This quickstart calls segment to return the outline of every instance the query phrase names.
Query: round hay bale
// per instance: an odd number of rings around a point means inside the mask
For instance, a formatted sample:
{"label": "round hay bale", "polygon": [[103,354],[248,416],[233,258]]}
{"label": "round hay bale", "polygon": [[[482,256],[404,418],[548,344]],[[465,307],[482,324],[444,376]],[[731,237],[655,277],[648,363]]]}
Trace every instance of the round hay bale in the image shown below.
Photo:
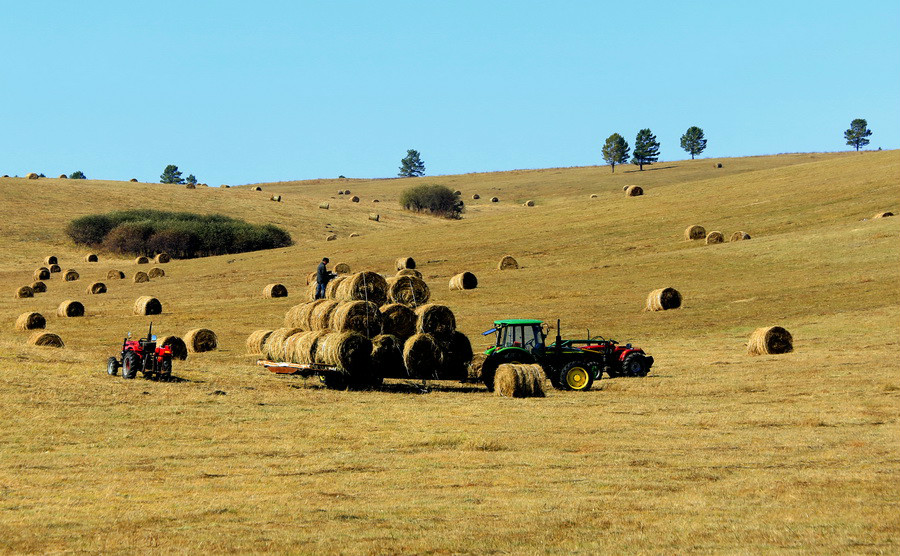
{"label": "round hay bale", "polygon": [[470,341],[466,335],[459,331],[455,331],[453,334],[443,337],[437,337],[436,340],[442,355],[442,365],[440,374],[440,378],[444,380],[458,380],[462,381],[468,378],[469,370],[469,366],[473,359],[474,354]]}
{"label": "round hay bale", "polygon": [[196,184],[193,184],[189,183],[185,185],[186,189],[196,189]]}
{"label": "round hay bale", "polygon": [[98,255],[94,253],[89,253],[84,256],[84,261],[87,262],[98,262]]}
{"label": "round hay bale", "polygon": [[460,190],[456,190],[452,193],[457,196],[463,195],[462,194]]}
{"label": "round hay bale", "polygon": [[220,184],[220,188],[231,188],[231,186],[226,184],[222,184],[221,186]]}
{"label": "round hay bale", "polygon": [[631,197],[640,196],[644,194],[643,189],[639,186],[631,185],[633,186],[628,186],[625,190],[625,194],[627,197]]}
{"label": "round hay bale", "polygon": [[61,267],[57,264],[51,264],[48,269],[52,273],[59,273],[62,271]]}
{"label": "round hay bale", "polygon": [[497,197],[493,197],[489,200],[493,203],[495,203],[499,202],[499,198]]}
{"label": "round hay bale", "polygon": [[306,283],[307,285],[314,284],[316,281],[317,274],[314,270],[314,272],[309,273],[306,278]]}
{"label": "round hay bale", "polygon": [[873,219],[884,218],[894,216],[894,213],[887,211],[889,212],[882,212],[876,213],[873,217]]}
{"label": "round hay bale", "polygon": [[28,343],[36,346],[47,347],[62,348],[66,346],[59,335],[53,333],[43,332],[36,332],[29,338]]}
{"label": "round hay bale", "polygon": [[330,328],[337,332],[356,332],[368,338],[372,338],[382,333],[381,313],[375,303],[357,300],[338,304],[330,314]]}
{"label": "round hay bale", "polygon": [[668,287],[654,290],[648,296],[644,310],[647,311],[658,311],[679,308],[682,302],[682,295],[676,289]]}
{"label": "round hay bale", "polygon": [[25,177],[28,179],[38,179],[39,177],[39,175],[37,173],[31,172],[25,175]]}
{"label": "round hay bale", "polygon": [[165,272],[162,268],[158,267],[153,267],[147,273],[149,278],[154,278],[165,277]]}
{"label": "round hay bale", "polygon": [[169,346],[172,350],[172,357],[181,360],[186,360],[188,356],[188,350],[184,340],[178,336],[172,335],[167,335],[162,338],[158,345],[161,346]]}
{"label": "round hay bale", "polygon": [[260,186],[256,186],[251,189],[253,191],[262,191],[262,188]]}
{"label": "round hay bale", "polygon": [[185,335],[184,340],[190,353],[204,352],[213,350],[218,347],[216,334],[211,330],[203,328],[196,328],[188,331]]}
{"label": "round hay bale", "polygon": [[740,241],[747,240],[751,239],[751,236],[747,233],[743,231],[735,231],[730,237],[730,242]]}
{"label": "round hay bale", "polygon": [[535,202],[532,200],[527,200],[523,205],[523,206],[528,207],[533,207],[535,206]]}
{"label": "round hay bale", "polygon": [[286,346],[287,339],[293,335],[304,331],[298,327],[289,328],[285,327],[274,330],[267,336],[262,346],[261,353],[268,359],[274,361],[287,361]]}
{"label": "round hay bale", "polygon": [[354,195],[350,198],[351,202],[358,203],[360,202],[360,198],[359,197]]}
{"label": "round hay bale", "polygon": [[164,253],[159,253],[154,257],[153,262],[157,264],[165,264],[170,262],[171,258],[169,254],[162,252]]}
{"label": "round hay bale", "polygon": [[544,397],[545,395],[543,387],[545,376],[541,366],[537,364],[502,364],[496,369],[494,381],[494,391],[498,396],[514,398],[537,397]]}
{"label": "round hay bale", "polygon": [[139,181],[135,178],[131,178],[129,181],[132,183],[136,183]]}
{"label": "round hay bale", "polygon": [[144,256],[139,256],[135,258],[134,263],[139,265],[142,264],[149,264],[149,260],[148,257]]}
{"label": "round hay bale", "polygon": [[58,177],[58,179],[68,179],[67,175],[65,174],[60,174]]}
{"label": "round hay bale", "polygon": [[722,163],[716,163],[715,167],[718,169],[718,168],[722,168],[723,167]]}
{"label": "round hay bale", "polygon": [[343,281],[347,279],[350,275],[339,275],[332,279],[326,284],[325,289],[325,299],[336,299],[337,293],[337,289]]}
{"label": "round hay bale", "polygon": [[57,316],[62,317],[82,317],[85,313],[85,309],[82,303],[72,300],[66,300],[59,305],[57,311]]}
{"label": "round hay bale", "polygon": [[344,195],[344,194],[343,190],[338,190],[337,194],[340,195]]}
{"label": "round hay bale", "polygon": [[284,328],[301,328],[304,330],[310,330],[309,318],[313,308],[324,300],[320,299],[295,305],[288,310],[285,315]]}
{"label": "round hay bale", "polygon": [[133,276],[133,283],[140,283],[149,282],[149,276],[146,272],[138,271]]}
{"label": "round hay bale", "polygon": [[[399,303],[415,307],[427,303],[430,298],[430,290],[426,283],[419,277],[408,275],[399,275],[386,279],[387,287],[387,295],[390,302],[395,303]],[[415,270],[413,269],[404,269],[407,270]]]}
{"label": "round hay bale", "polygon": [[378,199],[374,199],[373,198],[372,203],[378,203],[381,201]]}
{"label": "round hay bale", "polygon": [[352,192],[348,189],[345,189],[344,191],[344,195],[350,195],[351,193]]}
{"label": "round hay bale", "polygon": [[333,241],[337,239],[337,234],[332,233],[325,236],[326,241]]}
{"label": "round hay bale", "polygon": [[322,338],[331,333],[331,330],[316,330],[294,334],[288,338],[286,349],[286,355],[291,362],[299,364],[312,364],[316,363],[316,353]]}
{"label": "round hay bale", "polygon": [[415,269],[402,269],[396,272],[396,276],[414,276],[421,279],[423,276],[421,272]]}
{"label": "round hay bale", "polygon": [[266,285],[263,292],[265,298],[276,298],[287,297],[288,293],[287,288],[282,284],[276,283]]}
{"label": "round hay bale", "polygon": [[372,339],[372,347],[371,358],[372,364],[377,376],[386,377],[384,376],[395,377],[401,376],[405,369],[403,357],[403,341],[396,336],[388,334],[381,334]]}
{"label": "round hay bale", "polygon": [[45,280],[50,279],[51,275],[49,268],[44,267],[40,267],[34,271],[33,276],[33,280]]}
{"label": "round hay bale", "polygon": [[321,330],[330,328],[332,316],[334,312],[342,302],[332,299],[325,299],[315,305],[310,311],[308,319],[308,326],[307,330]]}
{"label": "round hay bale", "polygon": [[162,307],[161,303],[157,298],[150,296],[140,296],[135,302],[133,308],[133,315],[157,315],[162,313]]}
{"label": "round hay bale", "polygon": [[88,287],[87,292],[89,294],[95,295],[100,294],[107,293],[107,288],[105,284],[101,282],[94,282]]}
{"label": "round hay bale", "polygon": [[450,308],[446,306],[437,304],[428,304],[419,307],[415,310],[417,317],[417,332],[431,334],[438,336],[448,335],[453,333],[456,328],[455,316]]}
{"label": "round hay bale", "polygon": [[359,237],[360,234],[355,232],[351,232],[348,237],[350,238]]}
{"label": "round hay bale", "polygon": [[30,286],[22,286],[17,288],[15,292],[15,298],[30,298],[34,297],[34,289]]}
{"label": "round hay bale", "polygon": [[372,344],[370,340],[361,334],[350,332],[332,332],[325,335],[318,340],[315,355],[316,363],[327,365],[336,366],[343,370],[355,379],[371,375],[371,360]]}
{"label": "round hay bale", "polygon": [[716,244],[724,242],[724,236],[722,232],[716,231],[712,231],[707,234],[705,241],[706,244]]}
{"label": "round hay bale", "polygon": [[121,271],[113,269],[112,269],[108,271],[107,275],[107,279],[124,279],[125,277],[125,273]]}
{"label": "round hay bale", "polygon": [[281,202],[282,198],[281,195],[274,195],[270,197],[270,200],[276,202]]}
{"label": "round hay bale", "polygon": [[414,259],[410,257],[403,257],[396,260],[396,270],[409,269],[416,269],[416,263]]}
{"label": "round hay bale", "polygon": [[321,209],[329,209],[330,206],[328,202],[322,202],[317,206]]}
{"label": "round hay bale", "polygon": [[598,195],[596,194],[591,194],[590,197],[592,199],[598,198]]}
{"label": "round hay bale", "polygon": [[77,281],[80,277],[79,273],[73,269],[67,269],[63,276],[65,281]]}
{"label": "round hay bale", "polygon": [[384,277],[377,273],[369,271],[365,271],[351,275],[343,280],[336,289],[336,299],[344,301],[353,301],[358,300],[369,301],[378,306],[384,304],[387,299],[387,283]]}
{"label": "round hay bale", "polygon": [[414,310],[406,305],[398,303],[391,303],[380,308],[383,334],[396,336],[401,339],[405,339],[416,334],[417,316]]}
{"label": "round hay bale", "polygon": [[333,270],[336,274],[349,274],[351,270],[349,264],[341,262],[334,265]]}
{"label": "round hay bale", "polygon": [[404,343],[403,354],[404,364],[410,377],[423,379],[428,378],[437,378],[442,365],[442,354],[433,335],[425,333],[418,333],[408,338]]}
{"label": "round hay bale", "polygon": [[379,222],[380,220],[380,214],[376,213],[369,213],[368,218],[368,219],[372,221]]}
{"label": "round hay bale", "polygon": [[519,266],[515,258],[509,255],[503,257],[500,261],[498,266],[499,270],[518,269]]}
{"label": "round hay bale", "polygon": [[471,198],[474,200],[476,200],[480,199],[480,195],[476,194],[473,194]]}
{"label": "round hay bale", "polygon": [[465,290],[474,289],[477,287],[478,283],[477,277],[471,272],[463,272],[452,277],[449,282],[449,290]]}
{"label": "round hay bale", "polygon": [[306,298],[310,301],[316,300],[317,286],[316,282],[313,282],[307,285],[307,293]]}
{"label": "round hay bale", "polygon": [[36,293],[43,293],[47,291],[47,285],[42,281],[35,281],[31,286],[32,290]]}
{"label": "round hay bale", "polygon": [[36,312],[27,312],[20,315],[17,319],[15,325],[16,330],[23,331],[46,328],[46,320],[44,316]]}
{"label": "round hay bale", "polygon": [[707,233],[704,227],[699,225],[691,225],[685,229],[684,234],[685,240],[691,240],[704,239]]}
{"label": "round hay bale", "polygon": [[793,351],[792,341],[793,341],[792,335],[784,328],[778,326],[758,328],[751,334],[748,344],[748,355],[781,354]]}

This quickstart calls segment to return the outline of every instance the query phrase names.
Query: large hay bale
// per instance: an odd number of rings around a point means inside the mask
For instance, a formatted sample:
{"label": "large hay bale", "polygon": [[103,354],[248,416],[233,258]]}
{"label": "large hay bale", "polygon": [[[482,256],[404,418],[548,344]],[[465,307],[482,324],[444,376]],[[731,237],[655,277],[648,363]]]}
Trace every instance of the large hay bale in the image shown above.
{"label": "large hay bale", "polygon": [[480,195],[478,194],[473,194],[471,198],[474,200],[476,200],[480,199]]}
{"label": "large hay bale", "polygon": [[430,290],[426,283],[421,278],[414,276],[405,275],[386,278],[387,288],[387,295],[390,302],[395,303],[399,303],[415,307],[421,305],[426,304],[430,298]]}
{"label": "large hay bale", "polygon": [[793,351],[792,341],[793,341],[792,335],[784,328],[777,326],[758,328],[751,334],[748,344],[748,354],[753,355],[780,354],[787,353]]}
{"label": "large hay bale", "polygon": [[317,206],[321,209],[329,209],[330,205],[326,202],[322,202]]}
{"label": "large hay bale", "polygon": [[286,312],[284,322],[284,327],[289,328],[299,327],[305,330],[310,330],[309,318],[313,308],[325,300],[316,300],[298,304],[293,306]]}
{"label": "large hay bale", "polygon": [[642,187],[633,185],[629,186],[625,189],[625,195],[628,197],[640,196],[644,193]]}
{"label": "large hay bale", "polygon": [[159,253],[154,257],[153,262],[157,264],[165,264],[170,262],[171,258],[169,254],[162,252],[164,253]]}
{"label": "large hay bale", "polygon": [[316,273],[315,271],[308,274],[307,273],[306,281],[306,285],[308,285],[312,284],[316,282],[317,272]]}
{"label": "large hay bale", "polygon": [[408,338],[416,333],[417,316],[414,310],[406,305],[398,303],[391,303],[380,308],[382,327],[383,334],[392,335],[402,339]]}
{"label": "large hay bale", "polygon": [[133,276],[133,283],[142,283],[149,282],[149,276],[146,272],[138,271]]}
{"label": "large hay bale", "polygon": [[502,257],[499,263],[498,268],[501,270],[514,269],[518,269],[519,266],[515,258],[509,255]]}
{"label": "large hay bale", "polygon": [[707,233],[704,227],[699,225],[691,225],[685,229],[684,236],[686,240],[691,240],[704,239]]}
{"label": "large hay bale", "polygon": [[93,295],[107,293],[107,288],[105,284],[101,282],[94,282],[87,288],[87,293]]}
{"label": "large hay bale", "polygon": [[429,304],[418,307],[415,311],[417,316],[417,332],[431,334],[439,336],[452,334],[456,328],[455,316],[450,308],[446,306],[437,304]]}
{"label": "large hay bale", "polygon": [[715,166],[715,168],[719,169],[723,167],[722,163],[716,163]]}
{"label": "large hay bale", "polygon": [[372,339],[372,351],[371,356],[372,364],[377,376],[386,376],[395,377],[400,376],[405,369],[403,357],[403,341],[396,336],[388,334],[381,334]]}
{"label": "large hay bale", "polygon": [[59,335],[53,333],[43,332],[36,332],[29,338],[28,343],[36,346],[47,347],[62,348],[66,346]]}
{"label": "large hay bale", "polygon": [[31,172],[25,175],[25,177],[28,179],[32,179],[34,180],[39,179],[39,175],[37,173]]}
{"label": "large hay bale", "polygon": [[263,293],[265,298],[279,298],[288,296],[288,291],[286,287],[282,284],[278,283],[272,283],[265,286]]}
{"label": "large hay bale", "polygon": [[403,360],[409,376],[422,379],[429,378],[437,378],[442,366],[442,355],[439,347],[433,335],[425,333],[419,333],[410,337],[405,341],[403,351]]}
{"label": "large hay bale", "polygon": [[30,286],[22,286],[17,288],[15,292],[15,298],[30,298],[34,297],[34,289]]}
{"label": "large hay bale", "polygon": [[132,183],[136,183],[139,181],[135,178],[131,178],[129,181]]}
{"label": "large hay bale", "polygon": [[46,328],[46,320],[44,316],[36,312],[27,312],[20,315],[17,319],[15,325],[16,330],[23,331]]}
{"label": "large hay bale", "polygon": [[262,191],[262,188],[260,186],[256,186],[251,189],[253,191]]}
{"label": "large hay bale", "polygon": [[354,195],[354,196],[351,197],[351,202],[358,203],[360,202],[360,198],[359,197]]}
{"label": "large hay bale", "polygon": [[890,217],[894,216],[894,213],[888,211],[886,212],[882,212],[876,213],[873,217],[873,219],[876,219]]}
{"label": "large hay bale", "polygon": [[382,333],[381,313],[375,303],[357,300],[341,303],[334,308],[330,316],[329,327],[336,332],[356,332],[368,338],[372,338]]}
{"label": "large hay bale", "polygon": [[283,327],[272,331],[265,339],[263,343],[261,352],[267,359],[275,361],[286,361],[286,343],[288,338],[293,335],[304,331],[298,327]]}
{"label": "large hay bale", "polygon": [[740,241],[747,240],[751,239],[751,236],[747,233],[743,231],[735,231],[730,237],[730,242]]}
{"label": "large hay bale", "polygon": [[493,197],[489,200],[494,203],[495,203],[499,202],[499,198],[497,197]]}
{"label": "large hay bale", "polygon": [[149,278],[156,278],[165,276],[165,272],[162,268],[158,267],[152,267],[147,273]]}
{"label": "large hay bale", "polygon": [[108,271],[107,275],[107,279],[124,279],[125,277],[125,273],[121,271],[114,269],[112,269]]}
{"label": "large hay bale", "polygon": [[188,331],[185,335],[184,340],[190,353],[204,352],[213,350],[218,347],[217,338],[216,334],[211,330],[203,328],[196,328]]}
{"label": "large hay bale", "polygon": [[51,264],[48,268],[51,273],[59,273],[62,271],[60,266],[57,264]]}
{"label": "large hay bale", "polygon": [[86,262],[98,262],[98,255],[94,253],[89,253],[85,255],[84,260]]}
{"label": "large hay bale", "polygon": [[149,264],[149,260],[148,257],[144,256],[139,256],[135,258],[134,263],[137,264]]}
{"label": "large hay bale", "polygon": [[308,321],[308,328],[305,330],[321,330],[330,328],[332,316],[336,309],[340,306],[341,302],[333,299],[325,299],[315,305],[309,314]]}
{"label": "large hay bale", "polygon": [[463,272],[452,277],[449,282],[449,290],[465,290],[474,289],[477,287],[478,283],[477,277],[471,272]]}
{"label": "large hay bale", "polygon": [[396,260],[396,270],[409,269],[416,269],[416,264],[415,260],[411,257],[401,257]]}
{"label": "large hay bale", "polygon": [[457,331],[447,336],[435,337],[442,354],[442,362],[440,378],[446,380],[467,380],[469,372],[469,366],[473,359],[474,355],[470,340],[466,335],[459,331]]}
{"label": "large hay bale", "polygon": [[325,240],[328,241],[333,241],[337,239],[338,238],[337,234],[333,233],[326,235]]}
{"label": "large hay bale", "polygon": [[43,293],[47,291],[47,285],[42,281],[35,281],[31,286],[32,290],[36,293]]}
{"label": "large hay bale", "polygon": [[316,353],[322,338],[333,332],[329,330],[315,330],[295,334],[289,337],[287,343],[286,354],[290,362],[300,364],[312,364],[316,363]]}
{"label": "large hay bale", "polygon": [[68,179],[67,175],[65,174],[60,174],[58,177],[58,179]]}
{"label": "large hay bale", "polygon": [[527,200],[524,204],[523,202],[523,206],[528,207],[534,207],[535,205],[535,201],[531,200]]}
{"label": "large hay bale", "polygon": [[189,183],[185,185],[186,189],[196,189],[196,184]]}
{"label": "large hay bale", "polygon": [[79,273],[73,269],[67,269],[63,275],[65,281],[77,281],[80,277]]}
{"label": "large hay bale", "polygon": [[317,341],[316,354],[315,352],[316,363],[327,365],[336,366],[348,373],[351,377],[358,378],[371,375],[371,361],[372,343],[366,336],[353,332],[330,332]]}
{"label": "large hay bale", "polygon": [[419,270],[413,269],[402,269],[397,271],[396,276],[414,276],[419,278],[423,278],[422,274]]}
{"label": "large hay bale", "polygon": [[682,295],[676,289],[668,287],[654,290],[648,296],[644,310],[647,311],[658,311],[679,308],[682,302]]}
{"label": "large hay bale", "polygon": [[57,265],[58,263],[58,258],[55,256],[47,256],[44,260],[44,264],[49,267],[51,265]]}
{"label": "large hay bale", "polygon": [[349,264],[341,262],[334,265],[333,270],[336,274],[349,274],[351,271]]}
{"label": "large hay bale", "polygon": [[172,350],[172,357],[181,360],[186,360],[188,356],[188,350],[185,341],[180,337],[173,335],[166,335],[159,342],[158,346],[169,346]]}
{"label": "large hay bale", "polygon": [[157,315],[162,313],[162,307],[161,303],[157,298],[150,296],[140,296],[135,302],[133,308],[133,315]]}
{"label": "large hay bale", "polygon": [[281,195],[274,195],[270,197],[270,200],[276,202],[281,202],[282,198]]}
{"label": "large hay bale", "polygon": [[306,298],[310,301],[316,300],[317,286],[315,281],[307,285]]}
{"label": "large hay bale", "polygon": [[325,297],[328,299],[336,299],[337,294],[337,290],[341,283],[349,277],[349,275],[339,275],[332,279],[326,284],[325,291]]}
{"label": "large hay bale", "polygon": [[541,366],[537,364],[502,364],[496,369],[494,381],[494,391],[498,396],[515,398],[536,397],[544,397],[545,395],[543,387],[545,376]]}
{"label": "large hay bale", "polygon": [[369,213],[368,218],[368,219],[372,221],[379,222],[380,220],[380,214],[378,213]]}
{"label": "large hay bale", "polygon": [[348,189],[345,189],[344,191],[344,195],[350,195],[351,193],[352,192]]}
{"label": "large hay bale", "polygon": [[51,278],[51,274],[49,268],[45,267],[40,267],[33,272],[33,280],[47,280]]}
{"label": "large hay bale", "polygon": [[379,306],[385,303],[387,299],[387,283],[384,277],[377,273],[369,271],[365,271],[359,273],[353,274],[343,280],[336,289],[335,294],[336,299],[344,301],[353,301],[358,300],[369,301]]}
{"label": "large hay bale", "polygon": [[724,236],[722,232],[716,231],[712,231],[707,234],[705,242],[707,244],[716,244],[724,242]]}
{"label": "large hay bale", "polygon": [[85,313],[85,309],[82,303],[72,300],[64,300],[58,307],[57,312],[57,316],[62,317],[82,317]]}

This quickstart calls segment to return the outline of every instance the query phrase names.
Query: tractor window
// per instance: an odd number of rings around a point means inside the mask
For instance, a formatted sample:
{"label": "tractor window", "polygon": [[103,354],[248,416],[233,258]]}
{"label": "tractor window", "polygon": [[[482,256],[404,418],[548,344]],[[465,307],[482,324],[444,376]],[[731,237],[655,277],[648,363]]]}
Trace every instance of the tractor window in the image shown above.
{"label": "tractor window", "polygon": [[532,348],[537,346],[542,343],[540,339],[536,334],[536,329],[532,326],[508,326],[503,329],[503,333],[499,343],[499,347],[521,347]]}

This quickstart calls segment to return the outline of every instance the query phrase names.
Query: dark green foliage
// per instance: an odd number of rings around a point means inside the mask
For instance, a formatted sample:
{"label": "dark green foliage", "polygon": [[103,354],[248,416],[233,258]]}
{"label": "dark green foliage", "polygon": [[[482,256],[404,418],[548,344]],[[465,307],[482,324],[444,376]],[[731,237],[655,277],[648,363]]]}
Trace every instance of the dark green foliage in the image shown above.
{"label": "dark green foliage", "polygon": [[695,155],[701,153],[706,147],[707,141],[704,137],[704,133],[702,129],[692,125],[681,138],[681,147],[687,152],[691,154],[692,159],[694,159]]}
{"label": "dark green foliage", "polygon": [[182,173],[179,171],[177,166],[171,164],[166,166],[163,173],[160,177],[160,182],[168,184],[184,184],[185,180],[181,177]]}
{"label": "dark green foliage", "polygon": [[658,160],[660,144],[652,133],[650,129],[642,129],[637,134],[633,153],[632,164],[639,165],[639,169],[642,170],[644,164],[650,165]]}
{"label": "dark green foliage", "polygon": [[399,175],[401,177],[416,177],[423,176],[425,172],[425,166],[423,161],[421,160],[419,152],[413,149],[409,149],[407,152],[407,156],[402,159]]}
{"label": "dark green foliage", "polygon": [[603,160],[612,166],[612,171],[614,173],[615,165],[627,162],[630,148],[628,144],[622,136],[616,132],[607,138],[602,150]]}
{"label": "dark green foliage", "polygon": [[198,183],[196,178],[193,174],[189,174],[185,181],[187,184],[191,184],[195,185]]}
{"label": "dark green foliage", "polygon": [[446,186],[431,184],[423,184],[406,189],[401,193],[400,203],[403,208],[416,212],[424,212],[448,218],[459,219],[464,209],[464,204],[454,192]]}
{"label": "dark green foliage", "polygon": [[854,146],[857,152],[862,147],[867,145],[871,142],[866,137],[872,136],[872,131],[867,128],[867,121],[864,119],[854,119],[851,123],[851,127],[843,133],[848,145]]}
{"label": "dark green foliage", "polygon": [[78,170],[69,175],[69,179],[86,179],[86,176],[82,171]]}
{"label": "dark green foliage", "polygon": [[203,215],[152,210],[131,210],[82,217],[74,220],[67,226],[66,233],[75,243],[103,248],[111,252],[134,255],[151,255],[158,252],[165,252],[176,258],[190,258],[284,247],[292,244],[292,239],[287,232],[273,225],[256,225],[221,215]]}

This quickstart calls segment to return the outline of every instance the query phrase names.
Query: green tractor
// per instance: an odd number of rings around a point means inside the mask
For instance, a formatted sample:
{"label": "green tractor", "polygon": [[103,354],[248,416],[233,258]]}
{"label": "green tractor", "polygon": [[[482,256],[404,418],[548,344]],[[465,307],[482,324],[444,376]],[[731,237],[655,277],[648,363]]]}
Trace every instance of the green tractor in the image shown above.
{"label": "green tractor", "polygon": [[481,378],[488,390],[493,390],[495,373],[498,366],[507,363],[537,363],[541,365],[554,387],[559,389],[581,391],[589,390],[595,380],[599,380],[605,371],[610,377],[625,376],[646,376],[654,362],[653,357],[649,356],[641,349],[628,344],[621,346],[615,340],[607,340],[599,336],[587,339],[563,340],[560,334],[560,320],[557,321],[557,333],[555,341],[547,346],[545,342],[549,328],[543,321],[535,319],[505,319],[494,322],[494,327],[484,332],[483,336],[496,333],[496,344],[485,352],[486,358],[481,367]]}

